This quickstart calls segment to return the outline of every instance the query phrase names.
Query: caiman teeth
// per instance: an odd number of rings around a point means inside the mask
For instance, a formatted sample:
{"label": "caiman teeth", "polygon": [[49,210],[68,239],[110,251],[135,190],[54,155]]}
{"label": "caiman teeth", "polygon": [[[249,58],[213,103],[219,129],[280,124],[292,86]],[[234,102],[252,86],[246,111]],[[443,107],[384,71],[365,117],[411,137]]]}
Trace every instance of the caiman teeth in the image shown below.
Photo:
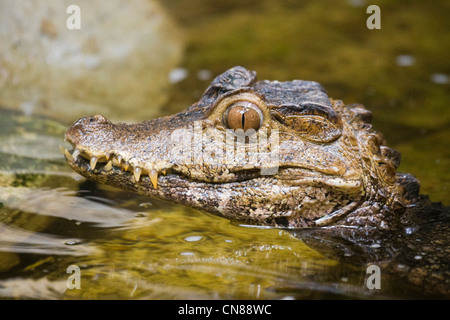
{"label": "caiman teeth", "polygon": [[134,176],[136,180],[136,182],[139,182],[141,173],[142,173],[142,169],[138,167],[134,168]]}
{"label": "caiman teeth", "polygon": [[74,161],[76,157],[75,157],[69,152],[67,148],[66,148],[61,145],[60,146],[60,150],[65,157],[66,157],[69,162],[73,162]]}
{"label": "caiman teeth", "polygon": [[111,160],[104,166],[103,170],[104,168],[104,171],[108,172],[112,170],[113,166],[112,167],[112,162]]}
{"label": "caiman teeth", "polygon": [[74,158],[66,148],[65,150],[65,155],[68,160],[68,161],[73,162],[74,160]]}
{"label": "caiman teeth", "polygon": [[[109,154],[99,155],[97,156],[91,155],[87,152],[75,148],[72,153],[68,149],[61,145],[60,144],[60,149],[67,159],[67,161],[71,163],[75,162],[80,155],[89,162],[90,170],[94,171],[100,162],[103,167],[99,167],[99,171],[109,172],[116,168],[121,170],[131,172],[136,182],[139,182],[142,174],[148,175],[152,184],[156,190],[158,186],[158,182],[159,172],[157,169],[152,169],[150,170],[132,165],[127,161],[123,161],[122,156],[118,155],[117,156]],[[161,169],[161,173],[165,175],[167,174],[167,169]]]}
{"label": "caiman teeth", "polygon": [[59,147],[60,150],[63,155],[65,155],[65,150],[67,149],[60,144]]}
{"label": "caiman teeth", "polygon": [[154,169],[152,169],[149,174],[150,179],[155,189],[157,189],[158,176],[158,172]]}
{"label": "caiman teeth", "polygon": [[72,154],[72,157],[76,160],[80,153],[80,150],[76,149],[75,149]]}
{"label": "caiman teeth", "polygon": [[91,170],[94,170],[96,166],[98,159],[97,157],[93,156],[92,156],[90,160],[90,164]]}
{"label": "caiman teeth", "polygon": [[59,146],[61,152],[66,158],[69,162],[73,162],[76,161],[80,153],[80,150],[76,149],[71,153],[70,152],[67,148],[62,145]]}

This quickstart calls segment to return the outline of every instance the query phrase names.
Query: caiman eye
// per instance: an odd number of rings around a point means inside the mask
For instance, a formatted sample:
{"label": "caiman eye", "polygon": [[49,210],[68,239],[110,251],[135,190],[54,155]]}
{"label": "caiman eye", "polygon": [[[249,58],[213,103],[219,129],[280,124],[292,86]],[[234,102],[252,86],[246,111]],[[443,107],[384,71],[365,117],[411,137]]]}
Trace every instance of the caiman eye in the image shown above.
{"label": "caiman eye", "polygon": [[230,105],[227,109],[224,115],[224,121],[226,125],[229,129],[238,130],[242,130],[245,132],[250,129],[257,130],[262,126],[263,116],[261,111],[257,105],[251,102],[247,101],[239,101]]}

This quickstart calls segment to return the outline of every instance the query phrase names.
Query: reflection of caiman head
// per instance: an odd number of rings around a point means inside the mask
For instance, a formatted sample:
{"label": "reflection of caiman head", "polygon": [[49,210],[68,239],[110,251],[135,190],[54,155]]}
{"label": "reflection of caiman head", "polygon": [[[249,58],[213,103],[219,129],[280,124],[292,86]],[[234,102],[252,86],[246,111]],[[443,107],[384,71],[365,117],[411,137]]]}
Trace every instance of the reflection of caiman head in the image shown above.
{"label": "reflection of caiman head", "polygon": [[77,172],[91,180],[204,210],[242,223],[288,227],[343,225],[386,227],[396,216],[397,210],[409,204],[407,191],[417,193],[418,185],[411,176],[396,174],[395,169],[399,163],[399,154],[383,145],[383,137],[372,130],[370,123],[371,113],[360,105],[345,105],[340,101],[330,100],[319,83],[297,80],[286,82],[256,81],[256,74],[241,67],[234,67],[214,79],[199,101],[180,113],[136,124],[112,123],[102,116],[87,117],[76,121],[66,133],[66,139],[74,146],[73,150],[64,150],[69,165]]}

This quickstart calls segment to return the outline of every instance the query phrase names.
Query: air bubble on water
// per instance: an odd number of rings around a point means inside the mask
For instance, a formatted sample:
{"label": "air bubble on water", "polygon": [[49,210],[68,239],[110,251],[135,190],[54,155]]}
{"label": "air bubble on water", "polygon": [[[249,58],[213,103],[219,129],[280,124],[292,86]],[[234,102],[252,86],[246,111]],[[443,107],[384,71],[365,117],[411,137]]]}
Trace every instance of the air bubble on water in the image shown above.
{"label": "air bubble on water", "polygon": [[448,84],[450,79],[448,75],[440,73],[436,73],[431,75],[431,81],[436,84]]}
{"label": "air bubble on water", "polygon": [[202,69],[197,72],[197,77],[199,80],[206,81],[210,80],[212,77],[213,76],[211,71],[210,70]]}
{"label": "air bubble on water", "polygon": [[138,212],[133,215],[137,218],[141,218],[146,217],[146,214],[142,212]]}
{"label": "air bubble on water", "polygon": [[204,237],[200,236],[189,236],[184,239],[184,240],[190,242],[194,242],[199,241]]}
{"label": "air bubble on water", "polygon": [[350,5],[354,7],[362,7],[366,4],[366,0],[348,0],[349,5]]}
{"label": "air bubble on water", "polygon": [[176,68],[172,70],[171,71],[169,74],[169,82],[172,83],[176,83],[181,81],[188,77],[188,70],[184,68]]}
{"label": "air bubble on water", "polygon": [[142,202],[144,203],[140,203],[139,206],[144,208],[148,208],[152,206],[152,203],[150,202]]}
{"label": "air bubble on water", "polygon": [[81,241],[79,240],[74,239],[72,240],[68,240],[64,243],[67,245],[76,245],[81,243]]}
{"label": "air bubble on water", "polygon": [[396,58],[396,64],[399,66],[405,67],[414,65],[415,61],[415,59],[413,56],[405,54],[401,55],[398,55]]}

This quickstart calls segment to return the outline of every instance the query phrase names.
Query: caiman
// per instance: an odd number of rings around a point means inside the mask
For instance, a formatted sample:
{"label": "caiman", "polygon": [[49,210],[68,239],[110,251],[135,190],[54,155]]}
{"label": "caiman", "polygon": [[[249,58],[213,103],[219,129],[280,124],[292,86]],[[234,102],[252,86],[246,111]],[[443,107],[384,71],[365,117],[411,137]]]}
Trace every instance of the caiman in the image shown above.
{"label": "caiman", "polygon": [[342,259],[350,256],[361,263],[375,262],[387,270],[439,297],[449,297],[449,249],[450,222],[448,209],[430,202],[427,197],[419,194],[419,182],[412,175],[396,172],[400,162],[400,153],[387,146],[382,134],[374,130],[371,124],[372,114],[361,104],[348,104],[329,98],[323,87],[315,81],[257,81],[256,73],[241,67],[234,67],[215,78],[198,101],[180,113],[135,124],[113,123],[100,115],[83,118],[75,122],[66,133],[66,140],[73,146],[72,150],[62,149],[71,168],[90,180],[203,210],[243,224],[269,226],[289,229],[311,246]]}

